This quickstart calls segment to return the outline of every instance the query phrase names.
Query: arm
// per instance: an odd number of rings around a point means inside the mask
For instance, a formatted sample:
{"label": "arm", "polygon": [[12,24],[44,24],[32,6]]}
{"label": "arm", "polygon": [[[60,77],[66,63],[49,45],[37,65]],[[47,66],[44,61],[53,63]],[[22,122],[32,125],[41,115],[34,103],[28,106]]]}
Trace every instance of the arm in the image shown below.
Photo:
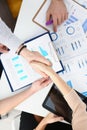
{"label": "arm", "polygon": [[56,33],[57,29],[57,26],[61,24],[63,21],[64,23],[64,19],[65,21],[68,17],[68,15],[66,7],[63,0],[51,0],[51,3],[47,11],[46,16],[46,21],[49,21],[51,18],[53,21],[53,29]]}
{"label": "arm", "polygon": [[[28,50],[28,49],[24,47],[23,49],[22,46],[23,48],[23,41],[22,41],[16,37],[6,25],[2,20],[1,18],[0,20],[0,44],[6,47],[12,51],[14,52],[12,53],[16,53],[17,52],[18,53],[20,51],[20,55],[22,55],[29,63],[33,61],[38,61],[44,63],[48,65],[51,65],[51,63],[39,53],[38,52],[34,52],[33,50],[33,52]],[[0,50],[1,52],[5,52],[8,50],[5,50],[5,47],[4,50],[2,46],[2,49],[1,49]],[[38,70],[40,69],[36,70],[41,74],[41,72]],[[43,72],[42,75],[43,76],[45,76],[47,75],[43,75]],[[22,48],[21,52],[20,50]],[[35,67],[34,68],[36,71]],[[1,47],[0,45],[0,49]]]}
{"label": "arm", "polygon": [[49,124],[59,121],[63,120],[63,117],[59,117],[52,113],[49,113],[46,117],[42,119],[42,120],[39,124],[35,129],[36,130],[45,130],[45,129],[47,125],[48,124]]}
{"label": "arm", "polygon": [[41,89],[48,85],[51,81],[51,80],[47,78],[43,78],[39,80],[38,80],[32,84],[32,86],[22,92],[19,93],[13,96],[0,100],[0,114],[5,114],[6,113],[15,107],[29,97]]}
{"label": "arm", "polygon": [[61,91],[64,96],[68,94],[71,90],[71,89],[60,76],[56,73],[54,71],[52,68],[46,65],[39,62],[40,63],[34,62],[30,63],[33,65],[31,66],[36,66],[37,70],[39,67],[40,71],[43,71],[41,72],[46,73],[52,80],[56,85],[60,91]]}
{"label": "arm", "polygon": [[72,117],[72,126],[73,130],[84,130],[82,129],[86,130],[87,128],[87,115],[86,106],[82,101],[75,91],[66,84],[58,74],[56,74],[52,68],[40,63],[39,63],[31,63],[35,65],[36,64],[36,67],[40,67],[38,68],[43,72],[44,72],[48,75],[49,75],[52,80],[57,86],[59,90],[60,90],[67,102],[71,108],[73,112]]}

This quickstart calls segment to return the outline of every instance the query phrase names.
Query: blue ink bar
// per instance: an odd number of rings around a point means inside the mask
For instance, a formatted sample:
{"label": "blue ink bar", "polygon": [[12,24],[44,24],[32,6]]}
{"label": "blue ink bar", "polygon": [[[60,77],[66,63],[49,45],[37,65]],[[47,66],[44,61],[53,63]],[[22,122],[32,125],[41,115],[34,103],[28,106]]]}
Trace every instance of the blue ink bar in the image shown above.
{"label": "blue ink bar", "polygon": [[81,68],[81,65],[78,61],[79,68]]}
{"label": "blue ink bar", "polygon": [[77,21],[78,21],[78,19],[72,15],[67,19],[69,20],[66,20],[66,25],[68,25]]}
{"label": "blue ink bar", "polygon": [[76,49],[78,49],[78,46],[76,42],[75,43]]}
{"label": "blue ink bar", "polygon": [[81,44],[79,40],[78,41],[80,48],[81,46]]}
{"label": "blue ink bar", "polygon": [[74,22],[77,21],[78,21],[78,19],[72,15],[70,17],[70,21]]}
{"label": "blue ink bar", "polygon": [[22,64],[16,64],[13,66],[17,67],[22,66]]}
{"label": "blue ink bar", "polygon": [[23,75],[20,79],[21,80],[23,80],[29,77],[26,75],[24,77]]}
{"label": "blue ink bar", "polygon": [[15,60],[19,59],[19,56],[15,56],[17,57],[12,58],[12,61],[16,61]]}
{"label": "blue ink bar", "polygon": [[61,49],[63,54],[64,54],[64,50],[62,46]]}
{"label": "blue ink bar", "polygon": [[68,73],[67,72],[66,66],[64,66],[64,67],[64,72]]}
{"label": "blue ink bar", "polygon": [[87,60],[85,60],[86,65],[87,64]]}
{"label": "blue ink bar", "polygon": [[73,47],[73,43],[71,43],[72,49],[75,50],[74,45]]}
{"label": "blue ink bar", "polygon": [[19,74],[23,72],[23,70],[19,70],[17,73]]}
{"label": "blue ink bar", "polygon": [[87,32],[87,19],[86,19],[83,24],[82,26],[85,33]]}
{"label": "blue ink bar", "polygon": [[73,86],[71,80],[69,80],[68,82],[67,80],[67,85],[69,85],[72,89]]}
{"label": "blue ink bar", "polygon": [[68,70],[71,71],[69,64],[67,64]]}
{"label": "blue ink bar", "polygon": [[86,91],[82,93],[83,95],[87,97],[87,91]]}
{"label": "blue ink bar", "polygon": [[82,60],[82,64],[84,67],[84,62]]}
{"label": "blue ink bar", "polygon": [[43,56],[47,56],[48,55],[47,50],[46,52],[43,48],[39,47],[40,51]]}
{"label": "blue ink bar", "polygon": [[60,49],[58,48],[57,50],[59,54],[60,56],[61,54]]}

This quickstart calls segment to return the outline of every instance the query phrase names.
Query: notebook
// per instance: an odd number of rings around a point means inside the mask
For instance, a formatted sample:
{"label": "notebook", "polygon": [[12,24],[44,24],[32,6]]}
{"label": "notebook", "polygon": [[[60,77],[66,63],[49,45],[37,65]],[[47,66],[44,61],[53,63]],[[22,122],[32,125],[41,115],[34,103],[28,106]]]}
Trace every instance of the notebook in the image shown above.
{"label": "notebook", "polygon": [[[59,116],[63,116],[65,121],[68,121],[66,122],[71,123],[72,117],[72,111],[68,104],[64,98],[62,94],[56,86],[57,85],[53,84],[44,101],[42,105],[44,108],[55,114]],[[86,97],[82,94],[77,91],[76,90],[77,93],[85,104],[87,105],[87,97]]]}
{"label": "notebook", "polygon": [[[10,52],[6,54],[2,54],[1,57],[1,61],[3,65],[5,73],[11,89],[13,91],[15,91],[26,86],[28,86],[33,82],[39,79],[40,77],[41,79],[41,75],[40,75],[33,70],[29,64],[23,57],[16,54],[12,54],[11,50]],[[49,32],[47,32],[45,33],[33,38],[34,39],[30,39],[23,44],[26,44],[27,48],[32,51],[37,51],[47,59],[51,61],[53,65],[54,66],[52,66],[55,71],[56,72],[60,72],[64,70],[62,69],[64,69],[61,61],[59,60],[58,55],[57,55],[51,39]]]}

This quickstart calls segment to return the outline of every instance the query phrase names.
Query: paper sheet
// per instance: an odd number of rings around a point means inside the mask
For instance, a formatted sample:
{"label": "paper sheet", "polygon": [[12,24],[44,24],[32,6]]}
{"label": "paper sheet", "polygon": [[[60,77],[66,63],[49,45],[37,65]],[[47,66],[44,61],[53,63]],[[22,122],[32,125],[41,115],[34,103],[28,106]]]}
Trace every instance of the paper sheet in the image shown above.
{"label": "paper sheet", "polygon": [[[4,67],[5,71],[7,75],[8,80],[11,86],[12,91],[14,91],[29,85],[30,84],[36,80],[42,77],[40,76],[42,75],[40,75],[34,71],[26,60],[22,57],[12,53],[12,52],[7,53],[9,54],[5,54],[1,55],[1,60]],[[56,52],[52,44],[54,44],[51,41],[50,37],[48,33],[43,34],[45,35],[39,36],[38,37],[28,41],[24,44],[26,44],[28,49],[32,51],[37,51],[47,59],[48,59],[52,62],[53,66],[52,66],[55,71],[58,72],[63,70],[62,64],[61,64]]]}
{"label": "paper sheet", "polygon": [[50,1],[46,1],[44,5],[40,9],[38,12],[38,14],[34,17],[33,21],[40,26],[47,30],[49,30],[51,35],[54,42],[55,47],[60,59],[61,59],[64,66],[65,71],[61,72],[60,75],[67,83],[69,86],[77,90],[86,96],[87,96],[87,59],[87,37],[86,39],[87,33],[87,10],[81,6],[79,5],[80,3],[83,4],[84,2],[84,1],[82,2],[78,0],[78,5],[77,3],[73,1],[66,0],[64,1],[67,7],[67,9],[69,13],[68,18],[62,25],[58,26],[57,33],[53,32],[53,27],[52,25],[48,26],[46,26],[46,12],[50,3]]}

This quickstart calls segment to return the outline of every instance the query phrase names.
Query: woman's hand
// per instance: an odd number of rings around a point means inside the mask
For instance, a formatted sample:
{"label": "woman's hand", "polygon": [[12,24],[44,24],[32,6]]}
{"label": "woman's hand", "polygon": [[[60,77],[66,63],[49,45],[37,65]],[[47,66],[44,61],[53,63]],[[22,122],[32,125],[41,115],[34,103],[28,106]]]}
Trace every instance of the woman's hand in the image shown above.
{"label": "woman's hand", "polygon": [[50,67],[52,66],[49,66],[40,62],[36,62],[34,61],[29,64],[33,67],[31,68],[35,67],[37,71],[39,69],[40,72],[44,74],[42,75],[48,75],[49,77],[51,73],[52,74],[56,72]]}
{"label": "woman's hand", "polygon": [[46,124],[50,124],[55,122],[64,120],[64,118],[60,116],[58,116],[52,113],[49,113],[44,119],[44,122],[45,120]]}
{"label": "woman's hand", "polygon": [[34,93],[38,91],[47,86],[52,82],[50,78],[42,78],[34,82],[30,88],[33,93]]}
{"label": "woman's hand", "polygon": [[56,33],[57,29],[57,26],[61,24],[63,21],[64,23],[64,19],[65,21],[68,17],[68,15],[66,7],[63,0],[51,0],[51,3],[47,11],[46,16],[46,21],[50,21],[52,18],[53,22],[53,29]]}
{"label": "woman's hand", "polygon": [[[23,48],[23,49],[20,53],[29,63],[31,66],[32,68],[32,64],[30,63],[34,62],[38,63],[38,62],[46,64],[47,66],[51,66],[52,65],[51,62],[44,57],[38,52],[36,51],[30,51],[26,48]],[[39,68],[36,68],[36,65],[33,65],[33,69],[44,77],[48,77],[47,76],[45,73],[41,72]]]}
{"label": "woman's hand", "polygon": [[37,127],[36,126],[35,130],[45,130],[45,129],[47,125],[48,124],[52,123],[63,120],[63,117],[61,117],[57,116],[52,113],[50,113],[45,117],[44,117]]}

